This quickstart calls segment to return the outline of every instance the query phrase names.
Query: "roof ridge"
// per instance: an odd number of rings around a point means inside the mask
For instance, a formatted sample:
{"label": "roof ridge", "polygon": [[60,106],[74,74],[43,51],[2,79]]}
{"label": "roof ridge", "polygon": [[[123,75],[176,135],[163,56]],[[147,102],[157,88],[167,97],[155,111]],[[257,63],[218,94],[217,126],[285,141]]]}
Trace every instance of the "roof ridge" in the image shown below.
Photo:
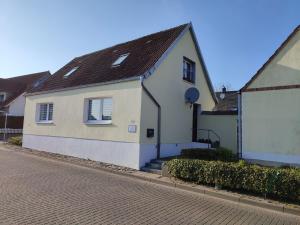
{"label": "roof ridge", "polygon": [[5,78],[3,79],[10,80],[15,78],[19,78],[27,76],[35,75],[45,73],[50,73],[50,71],[48,70],[46,71],[45,71],[33,73],[21,75],[16,76],[12,77]]}
{"label": "roof ridge", "polygon": [[153,35],[157,35],[157,34],[169,31],[173,29],[177,29],[177,28],[189,25],[191,23],[186,23],[184,24],[179,25],[175,27],[174,27],[159,31],[160,32],[151,33],[128,41],[113,45],[113,46],[108,47],[92,52],[78,56],[74,58],[73,59],[73,60],[81,58],[98,53],[99,52],[113,48],[117,46],[128,44],[128,43],[136,41]]}

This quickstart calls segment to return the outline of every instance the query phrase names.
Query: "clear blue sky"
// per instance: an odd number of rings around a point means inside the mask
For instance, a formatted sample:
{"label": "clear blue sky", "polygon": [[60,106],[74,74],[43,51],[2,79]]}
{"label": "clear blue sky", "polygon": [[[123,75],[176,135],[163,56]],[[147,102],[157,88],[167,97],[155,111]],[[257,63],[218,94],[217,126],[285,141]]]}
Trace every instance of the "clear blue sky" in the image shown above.
{"label": "clear blue sky", "polygon": [[192,21],[210,76],[215,87],[225,84],[230,84],[233,89],[241,88],[244,84],[260,67],[289,34],[300,22],[300,0],[214,0],[210,1],[168,0],[83,0],[17,0],[0,0],[0,77],[8,77],[41,71],[49,70],[53,73],[73,58],[92,51],[98,50],[151,33]]}

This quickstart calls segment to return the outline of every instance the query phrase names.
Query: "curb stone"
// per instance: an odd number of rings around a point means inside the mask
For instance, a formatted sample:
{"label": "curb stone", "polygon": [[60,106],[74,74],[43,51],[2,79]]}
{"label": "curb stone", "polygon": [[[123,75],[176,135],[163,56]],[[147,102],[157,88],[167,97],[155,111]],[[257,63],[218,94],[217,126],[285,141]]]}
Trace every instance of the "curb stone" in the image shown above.
{"label": "curb stone", "polygon": [[129,172],[127,171],[123,172],[112,168],[100,167],[96,167],[85,163],[81,163],[77,161],[68,160],[67,161],[68,157],[57,158],[50,155],[49,156],[36,154],[32,152],[36,150],[26,149],[22,148],[13,146],[15,148],[7,148],[2,150],[6,150],[17,151],[23,153],[28,154],[39,157],[44,158],[55,160],[70,164],[103,171],[105,172],[137,179],[152,183],[166,186],[171,187],[178,189],[192,192],[226,200],[232,201],[233,202],[267,209],[293,215],[300,216],[300,207],[295,206],[295,208],[287,206],[283,204],[270,203],[264,202],[257,200],[252,199],[244,195],[228,193],[221,191],[211,189],[200,185],[181,183],[173,181],[169,178],[144,172],[138,171],[138,170]]}

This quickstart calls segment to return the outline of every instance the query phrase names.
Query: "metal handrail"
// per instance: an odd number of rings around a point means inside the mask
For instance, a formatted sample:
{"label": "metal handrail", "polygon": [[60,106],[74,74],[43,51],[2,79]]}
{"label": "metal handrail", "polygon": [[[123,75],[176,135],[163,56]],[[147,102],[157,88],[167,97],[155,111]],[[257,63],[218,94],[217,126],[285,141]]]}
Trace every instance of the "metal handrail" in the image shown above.
{"label": "metal handrail", "polygon": [[[221,139],[219,135],[214,131],[210,129],[197,129],[197,134],[199,130],[200,131],[206,131],[207,133],[207,139],[210,140],[210,133],[212,133],[217,137],[217,141],[220,143],[221,143]],[[210,143],[208,143],[208,148],[210,148]]]}

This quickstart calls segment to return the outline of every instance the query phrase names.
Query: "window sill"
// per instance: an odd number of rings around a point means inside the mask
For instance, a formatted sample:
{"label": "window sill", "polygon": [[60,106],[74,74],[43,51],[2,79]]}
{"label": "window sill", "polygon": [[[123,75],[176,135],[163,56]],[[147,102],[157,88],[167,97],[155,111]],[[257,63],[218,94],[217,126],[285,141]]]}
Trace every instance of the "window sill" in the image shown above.
{"label": "window sill", "polygon": [[88,125],[111,125],[112,123],[112,121],[86,121],[85,124]]}
{"label": "window sill", "polygon": [[185,79],[183,79],[183,81],[190,84],[195,85],[195,82]]}
{"label": "window sill", "polygon": [[54,124],[54,122],[52,121],[38,121],[35,123],[40,124]]}

